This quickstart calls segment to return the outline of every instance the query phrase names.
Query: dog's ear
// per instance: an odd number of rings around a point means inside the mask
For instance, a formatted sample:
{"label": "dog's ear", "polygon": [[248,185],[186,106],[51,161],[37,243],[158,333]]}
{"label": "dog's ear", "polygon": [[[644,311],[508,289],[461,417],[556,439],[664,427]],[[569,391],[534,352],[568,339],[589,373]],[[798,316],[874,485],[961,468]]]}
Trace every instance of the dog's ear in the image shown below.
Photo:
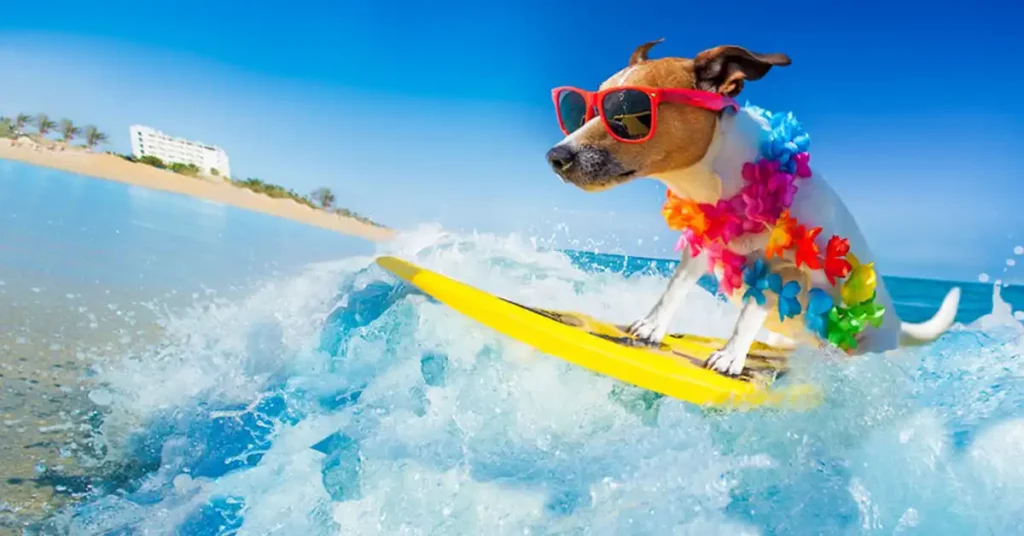
{"label": "dog's ear", "polygon": [[779,53],[759,54],[738,46],[724,45],[703,51],[694,58],[695,85],[697,89],[719,93],[731,97],[738,95],[744,87],[744,80],[760,80],[773,66],[788,66],[792,62],[787,55]]}
{"label": "dog's ear", "polygon": [[637,47],[631,55],[628,65],[631,66],[647,59],[647,55],[650,49],[664,40],[664,37],[656,40],[645,43]]}

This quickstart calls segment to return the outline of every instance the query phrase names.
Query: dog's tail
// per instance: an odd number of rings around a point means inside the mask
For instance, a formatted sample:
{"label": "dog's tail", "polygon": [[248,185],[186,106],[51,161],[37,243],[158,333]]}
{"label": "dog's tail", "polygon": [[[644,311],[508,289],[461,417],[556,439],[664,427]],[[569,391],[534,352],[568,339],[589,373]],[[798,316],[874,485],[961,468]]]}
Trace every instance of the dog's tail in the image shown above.
{"label": "dog's tail", "polygon": [[929,343],[935,341],[953,324],[958,308],[960,297],[960,287],[954,287],[946,295],[937,313],[930,319],[921,323],[912,323],[902,322],[900,329],[900,346],[915,346]]}

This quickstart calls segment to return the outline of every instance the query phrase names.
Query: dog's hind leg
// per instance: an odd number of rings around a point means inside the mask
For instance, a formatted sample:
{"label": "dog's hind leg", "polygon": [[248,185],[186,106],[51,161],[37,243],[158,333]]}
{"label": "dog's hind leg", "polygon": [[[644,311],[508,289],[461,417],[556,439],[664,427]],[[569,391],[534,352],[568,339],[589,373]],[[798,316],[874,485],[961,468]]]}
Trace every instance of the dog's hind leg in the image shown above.
{"label": "dog's hind leg", "polygon": [[737,376],[742,372],[748,352],[767,317],[768,311],[753,300],[749,298],[744,304],[731,334],[722,349],[714,352],[705,363],[706,367],[731,376]]}
{"label": "dog's hind leg", "polygon": [[633,323],[628,329],[628,333],[641,342],[654,346],[659,345],[666,334],[673,317],[680,307],[689,293],[697,283],[700,277],[705,273],[706,263],[704,255],[691,256],[688,249],[684,249],[680,262],[677,266],[665,290],[649,313],[643,318]]}

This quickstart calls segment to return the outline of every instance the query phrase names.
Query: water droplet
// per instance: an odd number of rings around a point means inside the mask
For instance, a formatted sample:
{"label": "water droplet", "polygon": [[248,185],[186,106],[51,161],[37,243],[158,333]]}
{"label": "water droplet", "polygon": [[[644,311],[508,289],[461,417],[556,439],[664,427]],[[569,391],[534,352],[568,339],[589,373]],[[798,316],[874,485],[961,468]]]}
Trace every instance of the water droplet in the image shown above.
{"label": "water droplet", "polygon": [[1018,245],[1013,250],[1016,255],[1024,255],[1024,246]]}
{"label": "water droplet", "polygon": [[990,276],[986,273],[982,273],[978,275],[978,279],[980,283],[985,283],[989,282],[990,278]]}
{"label": "water droplet", "polygon": [[106,406],[111,404],[112,400],[112,396],[110,392],[103,389],[97,389],[89,392],[88,397],[92,402],[100,406]]}

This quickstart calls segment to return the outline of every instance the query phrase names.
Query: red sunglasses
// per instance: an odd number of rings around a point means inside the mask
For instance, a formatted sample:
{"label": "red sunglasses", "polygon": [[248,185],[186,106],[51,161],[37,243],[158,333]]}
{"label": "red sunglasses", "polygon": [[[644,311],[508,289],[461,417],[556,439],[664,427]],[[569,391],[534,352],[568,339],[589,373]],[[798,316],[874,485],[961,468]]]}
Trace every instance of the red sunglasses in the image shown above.
{"label": "red sunglasses", "polygon": [[657,125],[657,111],[661,102],[689,105],[717,112],[730,108],[738,112],[739,106],[732,98],[716,93],[694,89],[660,88],[641,86],[614,87],[594,92],[566,86],[552,89],[552,96],[561,129],[568,136],[598,114],[612,138],[625,143],[644,143],[653,136]]}

